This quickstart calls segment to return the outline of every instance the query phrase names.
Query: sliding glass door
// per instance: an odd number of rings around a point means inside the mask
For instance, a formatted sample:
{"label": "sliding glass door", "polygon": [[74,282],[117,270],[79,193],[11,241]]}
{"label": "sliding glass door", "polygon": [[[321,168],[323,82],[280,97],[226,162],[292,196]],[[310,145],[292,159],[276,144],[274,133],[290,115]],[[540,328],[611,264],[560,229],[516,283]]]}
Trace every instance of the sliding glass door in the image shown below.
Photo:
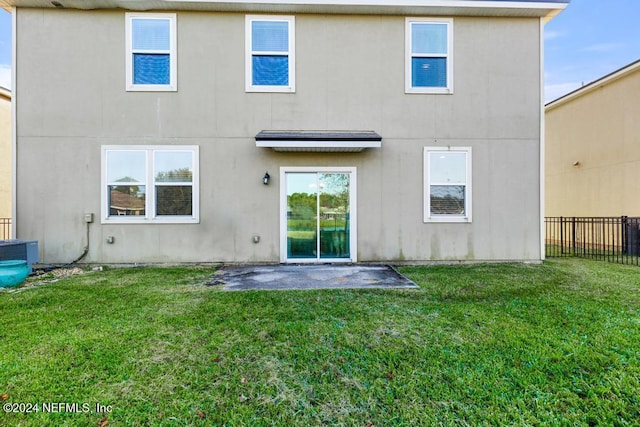
{"label": "sliding glass door", "polygon": [[281,226],[283,233],[282,239],[286,244],[283,262],[352,262],[356,258],[352,252],[353,242],[352,206],[354,198],[354,180],[355,170],[351,171],[334,170],[316,171],[297,170],[284,172],[283,205],[283,216]]}

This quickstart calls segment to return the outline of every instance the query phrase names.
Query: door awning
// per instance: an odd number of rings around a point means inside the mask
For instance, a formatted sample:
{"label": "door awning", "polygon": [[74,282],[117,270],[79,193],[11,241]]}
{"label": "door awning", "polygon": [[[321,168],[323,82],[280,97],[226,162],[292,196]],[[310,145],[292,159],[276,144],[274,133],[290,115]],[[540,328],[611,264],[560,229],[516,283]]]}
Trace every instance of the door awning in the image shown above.
{"label": "door awning", "polygon": [[375,132],[371,131],[284,131],[264,130],[255,135],[256,147],[262,147],[271,148],[276,151],[317,152],[359,152],[367,148],[380,148],[382,137]]}

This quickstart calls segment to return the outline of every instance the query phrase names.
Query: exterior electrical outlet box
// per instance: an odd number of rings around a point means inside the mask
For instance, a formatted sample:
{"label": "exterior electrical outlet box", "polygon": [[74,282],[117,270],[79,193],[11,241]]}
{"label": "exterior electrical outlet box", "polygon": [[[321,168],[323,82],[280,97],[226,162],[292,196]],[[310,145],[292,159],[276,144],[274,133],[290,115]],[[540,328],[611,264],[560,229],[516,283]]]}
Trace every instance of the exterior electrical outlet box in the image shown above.
{"label": "exterior electrical outlet box", "polygon": [[84,219],[86,223],[92,223],[93,221],[93,213],[85,213],[84,215]]}

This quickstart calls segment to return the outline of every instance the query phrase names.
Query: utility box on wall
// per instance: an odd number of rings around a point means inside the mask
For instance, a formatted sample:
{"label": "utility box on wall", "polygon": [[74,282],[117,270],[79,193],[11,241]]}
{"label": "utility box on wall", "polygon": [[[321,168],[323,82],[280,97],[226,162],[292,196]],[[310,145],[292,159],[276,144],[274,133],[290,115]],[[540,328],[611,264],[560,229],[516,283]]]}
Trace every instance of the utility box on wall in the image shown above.
{"label": "utility box on wall", "polygon": [[27,266],[28,264],[30,273],[32,270],[32,264],[39,262],[38,247],[38,241],[30,241],[18,240],[12,239],[14,240],[0,240],[0,260],[22,260],[27,261]]}

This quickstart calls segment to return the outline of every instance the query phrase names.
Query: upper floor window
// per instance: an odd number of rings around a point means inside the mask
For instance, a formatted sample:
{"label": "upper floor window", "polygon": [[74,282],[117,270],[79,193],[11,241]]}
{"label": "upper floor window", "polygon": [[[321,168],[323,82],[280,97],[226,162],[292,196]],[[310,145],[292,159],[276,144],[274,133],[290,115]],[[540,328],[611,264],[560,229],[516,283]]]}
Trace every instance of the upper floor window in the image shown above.
{"label": "upper floor window", "polygon": [[453,93],[453,20],[441,18],[406,18],[405,41],[405,74],[405,93],[422,93],[449,94]]}
{"label": "upper floor window", "polygon": [[295,92],[295,18],[291,16],[246,16],[246,33],[245,37],[246,47],[246,92]]}
{"label": "upper floor window", "polygon": [[126,13],[126,91],[177,91],[176,14],[158,13]]}
{"label": "upper floor window", "polygon": [[471,212],[472,203],[471,180],[471,147],[425,147],[424,152],[424,183],[425,199],[424,222],[471,222],[472,217]]}
{"label": "upper floor window", "polygon": [[177,223],[193,223],[199,221],[199,177],[198,173],[199,151],[197,146],[102,146],[102,180],[103,222],[140,223],[145,221]]}

